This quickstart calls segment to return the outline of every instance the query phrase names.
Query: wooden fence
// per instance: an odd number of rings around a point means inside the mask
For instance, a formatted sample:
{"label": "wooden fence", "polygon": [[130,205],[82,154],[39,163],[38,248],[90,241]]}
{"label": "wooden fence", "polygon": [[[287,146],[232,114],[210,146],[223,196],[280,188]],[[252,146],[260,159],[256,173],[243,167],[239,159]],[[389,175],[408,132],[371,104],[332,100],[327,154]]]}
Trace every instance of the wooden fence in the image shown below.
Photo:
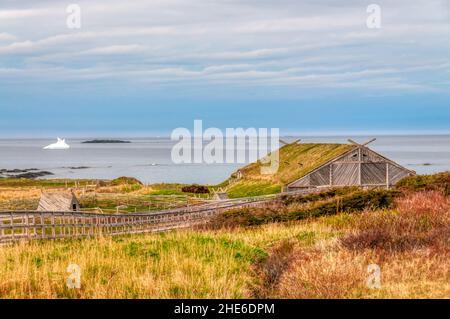
{"label": "wooden fence", "polygon": [[310,189],[291,193],[221,201],[198,206],[185,207],[151,213],[140,213],[110,214],[83,212],[76,211],[64,212],[51,211],[47,212],[35,211],[0,211],[0,244],[21,240],[42,239],[50,239],[84,237],[103,235],[114,235],[153,232],[159,232],[179,228],[188,227],[206,222],[214,215],[235,208],[262,206],[271,204],[279,200],[282,195],[291,195],[306,194],[319,191]]}
{"label": "wooden fence", "polygon": [[103,235],[113,235],[152,232],[158,232],[173,229],[187,227],[206,222],[211,216],[230,209],[241,207],[261,205],[274,201],[266,200],[264,201],[228,201],[224,203],[209,204],[200,206],[186,207],[162,212],[152,213],[108,214],[81,212],[57,212],[17,211],[0,212],[0,243],[6,243],[20,240],[43,239],[52,239],[72,237],[85,237]]}

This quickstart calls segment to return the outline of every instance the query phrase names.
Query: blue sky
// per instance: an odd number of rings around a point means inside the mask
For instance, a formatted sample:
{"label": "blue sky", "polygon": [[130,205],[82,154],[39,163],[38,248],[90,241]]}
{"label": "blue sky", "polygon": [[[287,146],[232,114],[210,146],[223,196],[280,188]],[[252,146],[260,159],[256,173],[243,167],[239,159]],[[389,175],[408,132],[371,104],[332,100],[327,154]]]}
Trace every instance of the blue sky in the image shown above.
{"label": "blue sky", "polygon": [[[377,1],[381,9],[381,29],[370,29],[366,27],[367,6],[375,1],[353,0],[332,1],[328,0],[303,1],[293,0],[202,0],[102,1],[98,0],[65,2],[56,0],[24,1],[0,0],[0,136],[108,136],[163,135],[178,127],[192,127],[194,119],[202,119],[207,127],[279,127],[284,134],[425,133],[450,132],[450,0]],[[81,10],[81,29],[68,29],[66,25],[66,6],[73,2],[79,3]]]}

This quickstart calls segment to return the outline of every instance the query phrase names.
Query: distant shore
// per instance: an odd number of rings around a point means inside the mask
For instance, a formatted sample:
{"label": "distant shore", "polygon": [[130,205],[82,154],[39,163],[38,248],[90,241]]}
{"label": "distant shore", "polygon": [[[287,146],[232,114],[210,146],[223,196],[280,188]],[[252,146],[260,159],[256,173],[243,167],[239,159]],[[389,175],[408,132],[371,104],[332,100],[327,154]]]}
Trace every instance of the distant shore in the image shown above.
{"label": "distant shore", "polygon": [[81,142],[83,144],[114,144],[127,143],[131,143],[131,141],[122,140],[106,139],[96,139],[92,140],[89,140]]}

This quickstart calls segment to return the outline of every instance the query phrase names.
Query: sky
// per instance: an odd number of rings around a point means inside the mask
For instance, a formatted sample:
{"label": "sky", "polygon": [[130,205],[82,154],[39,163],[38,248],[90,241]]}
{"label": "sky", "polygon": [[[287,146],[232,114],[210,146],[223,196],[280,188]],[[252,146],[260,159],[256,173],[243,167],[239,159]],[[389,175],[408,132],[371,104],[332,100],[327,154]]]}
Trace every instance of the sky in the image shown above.
{"label": "sky", "polygon": [[[202,119],[204,127],[256,127],[279,128],[283,134],[423,134],[450,133],[450,0],[276,0],[143,0],[139,1],[95,0],[14,0],[0,0],[0,137],[27,136],[145,136],[170,134],[177,126],[192,129],[194,119]],[[67,25],[67,7],[74,3],[80,6],[81,28],[71,29]],[[380,28],[369,28],[367,7],[375,2],[380,8]]]}

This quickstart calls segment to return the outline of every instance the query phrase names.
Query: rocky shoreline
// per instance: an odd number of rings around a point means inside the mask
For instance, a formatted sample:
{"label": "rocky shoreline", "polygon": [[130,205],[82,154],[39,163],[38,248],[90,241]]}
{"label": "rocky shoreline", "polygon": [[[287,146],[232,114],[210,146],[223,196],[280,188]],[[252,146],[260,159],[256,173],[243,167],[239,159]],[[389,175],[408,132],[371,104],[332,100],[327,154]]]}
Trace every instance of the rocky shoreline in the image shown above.
{"label": "rocky shoreline", "polygon": [[0,178],[18,178],[35,179],[40,177],[54,175],[52,172],[36,169],[38,168],[31,168],[27,169],[0,169]]}

